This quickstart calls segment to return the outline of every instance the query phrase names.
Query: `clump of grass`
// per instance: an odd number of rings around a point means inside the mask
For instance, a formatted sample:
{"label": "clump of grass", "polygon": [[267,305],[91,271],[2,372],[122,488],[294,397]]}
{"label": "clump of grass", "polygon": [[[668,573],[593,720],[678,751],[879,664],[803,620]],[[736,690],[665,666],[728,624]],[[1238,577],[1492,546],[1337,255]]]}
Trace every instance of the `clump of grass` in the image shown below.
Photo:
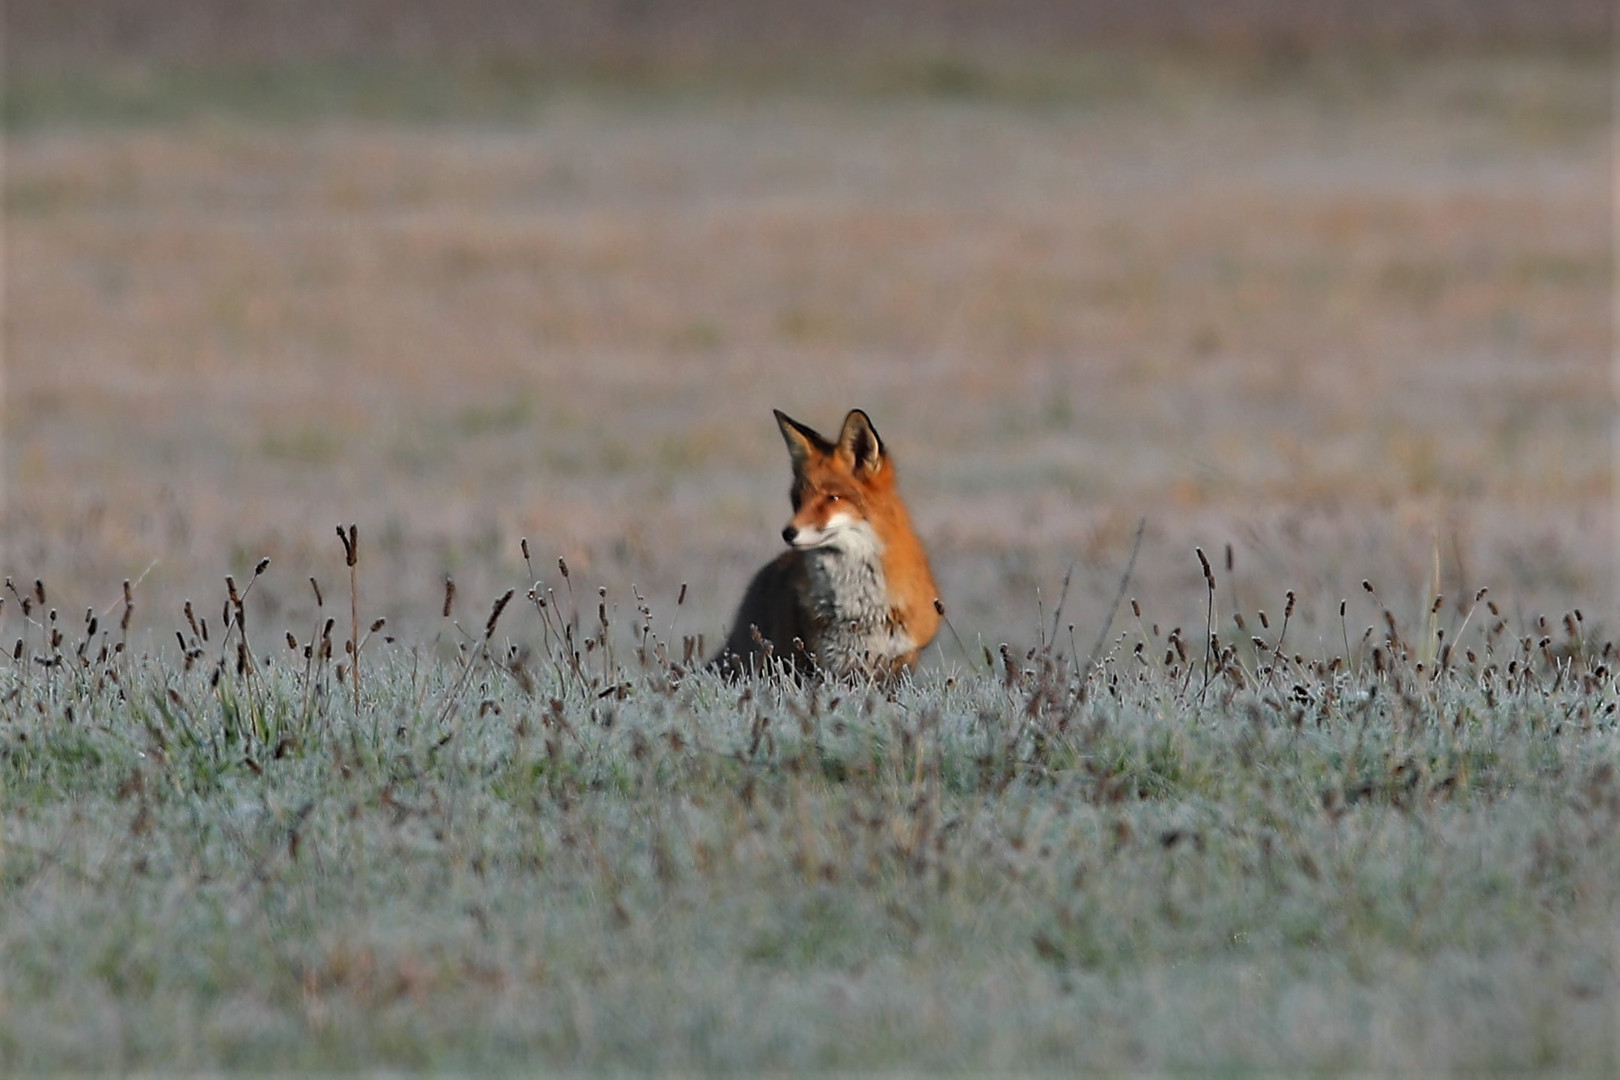
{"label": "clump of grass", "polygon": [[1280,596],[1281,619],[1251,606],[1206,556],[1204,647],[1130,600],[1131,621],[1081,657],[1060,596],[1031,648],[1002,644],[985,670],[947,665],[887,685],[712,676],[677,625],[685,589],[666,620],[635,587],[593,586],[561,558],[552,580],[536,574],[524,540],[528,606],[508,589],[470,629],[455,622],[456,585],[445,580],[438,650],[360,634],[355,533],[345,531],[353,648],[337,650],[317,579],[313,630],[271,650],[249,632],[263,560],[243,587],[227,577],[219,625],[185,604],[175,645],[129,646],[137,590],[123,589],[121,625],[54,614],[44,584],[7,587],[0,628],[17,643],[0,667],[1,956],[14,1006],[0,1016],[0,1044],[17,1068],[196,1067],[315,1068],[546,1065],[587,1069],[1126,1068],[1606,1068],[1619,985],[1608,944],[1620,883],[1616,646],[1579,611],[1513,626],[1483,590],[1452,608],[1431,595],[1403,620],[1369,583],[1370,625],[1353,639],[1349,600],[1339,603],[1343,651],[1292,645],[1296,593]]}

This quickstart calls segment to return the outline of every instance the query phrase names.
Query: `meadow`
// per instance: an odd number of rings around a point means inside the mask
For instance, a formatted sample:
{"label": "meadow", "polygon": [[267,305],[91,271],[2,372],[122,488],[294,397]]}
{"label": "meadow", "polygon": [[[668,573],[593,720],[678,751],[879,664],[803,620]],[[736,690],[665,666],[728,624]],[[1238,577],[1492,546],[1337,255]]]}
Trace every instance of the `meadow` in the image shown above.
{"label": "meadow", "polygon": [[1614,644],[1588,636],[1583,613],[1517,637],[1487,593],[1450,618],[1402,628],[1391,612],[1328,662],[1293,651],[1290,610],[1229,613],[1251,635],[1168,632],[1128,602],[1121,631],[1097,656],[1076,657],[1058,640],[890,686],[725,682],[687,662],[667,631],[677,613],[646,608],[620,624],[597,596],[576,594],[561,567],[483,610],[449,595],[433,642],[408,647],[357,617],[353,594],[333,587],[308,631],[261,637],[246,629],[259,578],[230,583],[220,622],[185,613],[174,652],[123,649],[123,620],[77,625],[48,607],[48,590],[11,592],[19,658],[5,667],[2,1048],[9,1067],[26,1071],[411,1068],[618,1071],[1016,1070],[1611,1071],[1618,1065],[1620,805]]}
{"label": "meadow", "polygon": [[[1151,51],[1037,60],[934,58],[721,78],[667,70],[636,79],[327,62],[220,70],[116,66],[8,75],[0,643],[0,1057],[12,1071],[408,1069],[1435,1072],[1620,1069],[1620,781],[1617,777],[1610,84],[1607,58],[1569,49],[1257,59]],[[777,549],[789,471],[769,409],[829,427],[852,405],[867,409],[894,455],[951,621],[913,678],[888,687],[725,682],[700,669],[750,571]]]}
{"label": "meadow", "polygon": [[[14,89],[7,166],[6,573],[56,583],[66,609],[114,604],[127,577],[155,616],[266,555],[300,571],[261,584],[270,625],[309,616],[304,577],[331,567],[333,526],[356,521],[373,540],[369,595],[396,624],[432,619],[446,573],[480,597],[523,582],[518,537],[601,584],[670,600],[688,582],[691,626],[720,632],[748,570],[772,555],[786,511],[786,460],[770,409],[825,427],[858,405],[889,443],[959,628],[991,644],[1033,641],[1035,599],[1075,567],[1072,614],[1100,621],[1140,518],[1148,518],[1136,589],[1171,621],[1199,615],[1197,547],[1236,550],[1234,586],[1247,603],[1276,605],[1287,588],[1326,612],[1372,576],[1406,617],[1434,590],[1459,598],[1488,585],[1526,614],[1598,607],[1613,594],[1608,85],[1603,62],[1512,52],[1502,57],[1333,62],[1279,75],[1173,57],[997,68],[940,88],[908,68],[803,85],[500,83],[447,119],[342,68],[216,84],[111,83],[139,103],[133,117],[31,82]],[[382,87],[416,85],[408,66]]]}

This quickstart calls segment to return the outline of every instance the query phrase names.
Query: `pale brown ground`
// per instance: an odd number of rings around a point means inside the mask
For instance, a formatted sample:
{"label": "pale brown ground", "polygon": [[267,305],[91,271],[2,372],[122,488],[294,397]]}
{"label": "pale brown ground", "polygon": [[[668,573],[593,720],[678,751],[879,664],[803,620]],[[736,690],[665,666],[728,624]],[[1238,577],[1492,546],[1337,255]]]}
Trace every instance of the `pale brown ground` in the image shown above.
{"label": "pale brown ground", "polygon": [[169,634],[187,595],[217,613],[223,576],[276,560],[254,593],[267,630],[307,626],[310,574],[341,593],[340,521],[360,525],[363,608],[417,638],[431,635],[446,572],[458,579],[463,622],[477,625],[498,590],[527,584],[519,537],[553,586],[566,556],[584,606],[601,583],[627,615],[638,587],[666,630],[681,581],[692,586],[675,631],[718,637],[751,570],[779,548],[788,466],[769,409],[832,428],[852,405],[867,409],[890,446],[960,635],[1029,643],[1074,562],[1068,610],[1083,652],[1106,611],[1140,516],[1149,523],[1131,589],[1152,618],[1201,626],[1205,598],[1194,546],[1237,559],[1220,601],[1277,612],[1292,587],[1330,645],[1338,640],[1337,599],[1351,598],[1350,634],[1371,621],[1364,576],[1405,616],[1422,606],[1436,558],[1451,599],[1488,584],[1506,610],[1614,619],[1609,74],[1595,62],[1503,56],[1361,70],[1335,66],[1261,84],[1163,62],[1127,91],[1042,100],[791,90],[654,96],[561,92],[527,120],[415,123],[333,118],[299,126],[218,122],[34,129],[7,140],[4,574],[46,581],[65,613],[113,604],[123,578],[139,578],[140,625]]}

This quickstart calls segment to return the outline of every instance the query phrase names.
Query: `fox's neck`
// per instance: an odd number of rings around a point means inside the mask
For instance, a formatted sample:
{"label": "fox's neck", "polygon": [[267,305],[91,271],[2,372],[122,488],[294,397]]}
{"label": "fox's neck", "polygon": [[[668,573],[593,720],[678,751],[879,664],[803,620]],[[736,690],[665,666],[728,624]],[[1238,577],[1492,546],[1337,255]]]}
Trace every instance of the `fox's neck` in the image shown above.
{"label": "fox's neck", "polygon": [[895,623],[883,561],[883,545],[869,526],[844,531],[838,543],[807,550],[803,553],[808,585],[807,605],[817,641],[810,643],[824,667],[841,672],[871,670],[911,651],[915,646]]}
{"label": "fox's neck", "polygon": [[804,552],[809,581],[811,609],[818,623],[857,623],[866,625],[887,617],[888,593],[882,560],[882,545],[868,527],[846,529],[837,543],[810,549]]}

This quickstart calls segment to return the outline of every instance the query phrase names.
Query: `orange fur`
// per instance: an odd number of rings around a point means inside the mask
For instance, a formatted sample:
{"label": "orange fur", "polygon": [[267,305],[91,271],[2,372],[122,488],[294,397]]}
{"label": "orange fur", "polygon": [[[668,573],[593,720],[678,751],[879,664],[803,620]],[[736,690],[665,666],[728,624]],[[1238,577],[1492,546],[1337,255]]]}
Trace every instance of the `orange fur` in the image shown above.
{"label": "orange fur", "polygon": [[761,666],[762,657],[775,657],[801,672],[818,668],[837,676],[889,674],[912,666],[938,630],[937,591],[926,554],[898,492],[893,462],[865,413],[854,409],[847,416],[836,443],[777,411],[776,416],[793,463],[793,515],[782,534],[791,547],[756,573],[744,596],[725,647],[715,662],[728,670]]}

